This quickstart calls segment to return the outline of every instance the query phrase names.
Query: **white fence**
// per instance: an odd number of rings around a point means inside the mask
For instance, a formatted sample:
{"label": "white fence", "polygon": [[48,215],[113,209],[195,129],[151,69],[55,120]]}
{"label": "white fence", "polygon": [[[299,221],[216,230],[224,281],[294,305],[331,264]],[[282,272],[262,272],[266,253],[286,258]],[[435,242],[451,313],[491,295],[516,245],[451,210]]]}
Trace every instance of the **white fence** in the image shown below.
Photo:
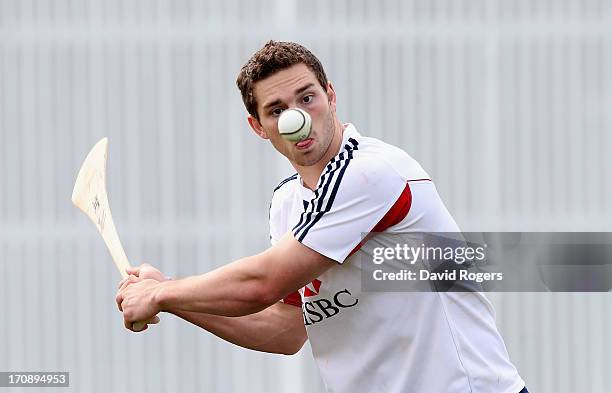
{"label": "white fence", "polygon": [[[149,261],[171,275],[182,276],[206,271],[267,246],[267,211],[271,189],[292,170],[270,147],[250,133],[234,79],[242,63],[269,38],[301,41],[320,57],[336,87],[341,120],[354,122],[361,131],[403,147],[429,170],[450,210],[465,230],[568,231],[603,231],[612,229],[612,111],[612,2],[602,0],[582,1],[431,0],[411,1],[268,1],[108,0],[70,1],[0,0],[0,371],[70,370],[72,390],[78,392],[255,392],[319,391],[319,378],[307,347],[295,358],[253,353],[230,345],[175,318],[165,317],[161,325],[140,336],[126,333],[113,303],[117,274],[92,225],[69,202],[77,169],[89,147],[103,135],[110,136],[109,192],[116,223],[132,262]],[[612,348],[609,294],[494,294],[498,320],[513,359],[533,393],[611,392],[608,376]]]}

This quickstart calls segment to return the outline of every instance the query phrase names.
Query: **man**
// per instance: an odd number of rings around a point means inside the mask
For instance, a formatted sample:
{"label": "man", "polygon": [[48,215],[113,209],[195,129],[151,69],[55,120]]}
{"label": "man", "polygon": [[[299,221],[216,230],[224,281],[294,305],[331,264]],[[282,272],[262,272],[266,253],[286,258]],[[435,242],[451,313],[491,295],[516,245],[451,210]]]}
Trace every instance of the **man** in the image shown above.
{"label": "man", "polygon": [[[288,159],[298,173],[282,181],[274,192],[270,209],[270,233],[272,246],[258,255],[246,257],[208,273],[179,280],[164,280],[160,272],[147,265],[128,271],[132,275],[121,283],[116,300],[129,330],[135,321],[147,321],[161,311],[173,313],[235,344],[257,350],[288,354],[296,353],[308,338],[327,389],[334,392],[520,393],[526,391],[524,383],[509,360],[503,341],[496,329],[491,305],[481,293],[412,293],[364,292],[361,288],[362,233],[372,232],[460,232],[458,227],[439,198],[434,185],[420,165],[400,149],[360,134],[352,124],[341,124],[336,114],[336,94],[318,59],[299,44],[270,41],[242,67],[237,83],[249,114],[248,122],[257,135],[270,141],[276,150]],[[296,143],[282,139],[277,128],[277,121],[283,111],[294,106],[306,111],[313,117],[310,138]]]}

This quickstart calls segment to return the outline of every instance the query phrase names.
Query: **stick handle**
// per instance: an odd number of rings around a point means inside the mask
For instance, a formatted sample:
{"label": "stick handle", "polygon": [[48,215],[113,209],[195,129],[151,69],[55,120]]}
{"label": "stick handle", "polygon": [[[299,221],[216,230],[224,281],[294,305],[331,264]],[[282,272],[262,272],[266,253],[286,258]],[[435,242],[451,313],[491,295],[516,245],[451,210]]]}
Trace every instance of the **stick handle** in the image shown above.
{"label": "stick handle", "polygon": [[[107,207],[104,211],[105,218],[100,226],[96,224],[116,266],[124,279],[128,277],[126,270],[131,267],[115,227],[107,200],[105,200],[105,206]],[[157,316],[145,322],[139,321],[132,323],[132,329],[138,332],[144,330],[147,324],[155,324],[159,322],[159,318]],[[106,193],[102,196],[106,198]]]}

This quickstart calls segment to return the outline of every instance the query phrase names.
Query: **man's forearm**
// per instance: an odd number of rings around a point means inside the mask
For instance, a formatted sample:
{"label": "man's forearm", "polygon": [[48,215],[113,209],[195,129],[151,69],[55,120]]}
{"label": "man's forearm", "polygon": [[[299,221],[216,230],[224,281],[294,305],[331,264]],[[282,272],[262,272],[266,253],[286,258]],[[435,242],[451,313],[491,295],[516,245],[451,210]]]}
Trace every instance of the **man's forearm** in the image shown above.
{"label": "man's forearm", "polygon": [[[176,280],[158,283],[153,287],[147,286],[147,292],[143,294],[134,294],[126,300],[120,295],[117,301],[124,302],[129,311],[135,310],[134,316],[141,316],[151,311],[186,311],[236,317],[256,313],[274,304],[289,294],[307,284],[335,265],[331,259],[301,244],[288,232],[276,245],[257,255],[246,257],[202,275]],[[141,297],[146,298],[145,304],[149,309],[131,306],[130,301],[134,304],[142,304]],[[130,314],[124,311],[124,316],[128,315],[128,321]],[[131,295],[128,288],[125,292]]]}
{"label": "man's forearm", "polygon": [[181,311],[194,312],[234,317],[247,315],[261,311],[275,303],[285,295],[279,291],[277,283],[271,283],[262,266],[261,256],[250,256],[242,259],[202,275],[190,277],[184,279],[161,282],[154,292],[155,302],[162,311]]}
{"label": "man's forearm", "polygon": [[307,337],[300,308],[279,302],[257,313],[240,317],[227,317],[195,312],[170,310],[169,312],[202,328],[222,339],[245,348],[265,352],[284,354],[294,354],[302,347]]}

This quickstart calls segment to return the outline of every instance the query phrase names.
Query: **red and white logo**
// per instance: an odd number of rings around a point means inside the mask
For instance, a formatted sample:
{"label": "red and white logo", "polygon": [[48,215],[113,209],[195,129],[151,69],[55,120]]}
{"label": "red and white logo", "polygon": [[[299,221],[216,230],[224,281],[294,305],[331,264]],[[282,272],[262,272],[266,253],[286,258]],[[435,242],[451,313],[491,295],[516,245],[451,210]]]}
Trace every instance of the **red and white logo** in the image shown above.
{"label": "red and white logo", "polygon": [[311,282],[311,283],[306,285],[303,289],[303,295],[304,297],[308,297],[315,296],[319,294],[319,290],[321,285],[321,281],[317,279],[316,279]]}

